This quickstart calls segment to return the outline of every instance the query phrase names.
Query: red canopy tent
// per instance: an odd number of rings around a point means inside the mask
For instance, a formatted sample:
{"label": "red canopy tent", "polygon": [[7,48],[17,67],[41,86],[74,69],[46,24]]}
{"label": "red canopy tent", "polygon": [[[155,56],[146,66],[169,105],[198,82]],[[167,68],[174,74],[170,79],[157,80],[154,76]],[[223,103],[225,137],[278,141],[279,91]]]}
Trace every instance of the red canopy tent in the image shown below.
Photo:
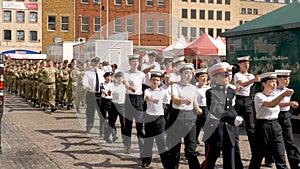
{"label": "red canopy tent", "polygon": [[218,47],[210,39],[208,34],[204,32],[199,38],[194,41],[184,49],[184,54],[187,55],[207,56],[212,56],[210,55],[217,56],[218,54]]}

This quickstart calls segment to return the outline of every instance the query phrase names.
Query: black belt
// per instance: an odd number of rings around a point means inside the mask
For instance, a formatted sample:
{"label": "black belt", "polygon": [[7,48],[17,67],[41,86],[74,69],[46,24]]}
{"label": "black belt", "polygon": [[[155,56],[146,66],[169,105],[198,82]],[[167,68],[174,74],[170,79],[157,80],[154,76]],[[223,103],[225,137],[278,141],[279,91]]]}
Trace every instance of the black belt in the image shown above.
{"label": "black belt", "polygon": [[257,119],[256,122],[259,123],[271,123],[278,122],[278,120],[276,119],[270,119],[272,120],[264,119]]}
{"label": "black belt", "polygon": [[56,83],[44,83],[47,85],[51,85]]}

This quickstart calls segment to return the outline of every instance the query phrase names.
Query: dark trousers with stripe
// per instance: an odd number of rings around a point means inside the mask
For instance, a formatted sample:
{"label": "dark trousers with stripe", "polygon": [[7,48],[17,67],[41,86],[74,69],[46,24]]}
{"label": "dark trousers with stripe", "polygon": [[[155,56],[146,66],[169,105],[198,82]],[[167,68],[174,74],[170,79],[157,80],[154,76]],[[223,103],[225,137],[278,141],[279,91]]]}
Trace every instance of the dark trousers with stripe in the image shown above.
{"label": "dark trousers with stripe", "polygon": [[111,109],[111,99],[101,98],[101,105],[100,109],[101,113],[100,122],[100,135],[104,134],[104,131],[107,126],[107,120],[106,122],[108,111],[112,110]]}
{"label": "dark trousers with stripe", "polygon": [[116,137],[117,131],[115,125],[116,121],[119,115],[119,120],[121,127],[121,132],[122,136],[124,134],[125,124],[125,117],[124,119],[125,113],[125,105],[123,104],[117,104],[112,102],[111,105],[111,110],[108,111],[108,125],[106,130],[105,131],[105,138],[109,138],[111,133],[114,136],[112,137]]}
{"label": "dark trousers with stripe", "polygon": [[255,146],[253,149],[252,155],[249,167],[249,169],[260,169],[262,160],[268,151],[271,151],[273,158],[274,156],[276,167],[278,169],[287,169],[285,158],[285,151],[283,137],[282,133],[282,129],[277,119],[275,120],[266,120],[258,119],[256,122],[254,136],[254,142]]}
{"label": "dark trousers with stripe", "polygon": [[102,115],[100,111],[101,101],[101,94],[99,93],[90,92],[88,91],[86,95],[86,102],[87,106],[86,111],[86,131],[89,132],[93,127],[94,126],[95,110],[97,110],[97,112],[100,119]]}

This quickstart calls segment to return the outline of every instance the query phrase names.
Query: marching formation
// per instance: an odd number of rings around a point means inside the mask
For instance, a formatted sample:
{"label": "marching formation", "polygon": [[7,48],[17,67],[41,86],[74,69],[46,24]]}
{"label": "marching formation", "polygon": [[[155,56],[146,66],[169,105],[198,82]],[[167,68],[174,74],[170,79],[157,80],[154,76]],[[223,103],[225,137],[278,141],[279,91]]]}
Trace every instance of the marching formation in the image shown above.
{"label": "marching formation", "polygon": [[[300,159],[300,153],[293,140],[290,107],[297,108],[299,103],[290,100],[294,91],[288,88],[291,70],[277,70],[273,72],[266,72],[256,76],[248,72],[249,66],[249,56],[238,57],[238,65],[233,66],[225,62],[217,63],[209,67],[205,64],[195,71],[193,63],[186,63],[183,57],[175,57],[172,62],[162,66],[155,60],[157,56],[156,51],[148,54],[149,61],[141,63],[140,56],[135,54],[128,56],[129,70],[119,71],[116,65],[110,65],[106,62],[100,63],[100,57],[95,57],[84,63],[78,63],[74,58],[70,63],[66,60],[62,63],[54,63],[50,60],[33,62],[6,60],[5,65],[5,75],[6,87],[9,92],[19,95],[45,111],[56,111],[58,107],[70,109],[75,108],[77,113],[82,105],[86,106],[86,133],[90,132],[94,125],[95,111],[99,117],[99,134],[107,143],[112,144],[117,140],[122,139],[125,153],[130,154],[133,123],[134,121],[137,134],[141,163],[141,167],[147,168],[151,165],[154,140],[164,168],[171,169],[179,168],[180,154],[183,139],[184,153],[190,169],[214,169],[216,161],[222,153],[224,169],[244,169],[239,146],[239,127],[244,121],[252,156],[249,166],[250,169],[259,169],[264,157],[266,167],[272,167],[274,162],[277,169],[286,169],[285,152],[291,169],[299,169]],[[197,156],[200,154],[196,149],[201,140],[205,143],[205,160],[200,163]],[[250,94],[251,86],[256,82],[262,84],[262,91],[255,94],[253,101]],[[116,123],[118,119],[121,126],[121,138],[117,137]],[[199,135],[203,132],[202,140]],[[255,110],[252,109],[254,103]]]}

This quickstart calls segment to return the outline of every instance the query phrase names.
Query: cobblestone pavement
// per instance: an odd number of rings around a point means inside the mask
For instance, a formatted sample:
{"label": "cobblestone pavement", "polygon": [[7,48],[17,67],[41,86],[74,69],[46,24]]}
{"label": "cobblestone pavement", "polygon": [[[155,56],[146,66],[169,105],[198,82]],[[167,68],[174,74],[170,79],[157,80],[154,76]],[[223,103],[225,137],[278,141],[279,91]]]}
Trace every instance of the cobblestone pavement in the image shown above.
{"label": "cobblestone pavement", "polygon": [[[45,168],[50,169],[74,169],[85,168],[89,169],[98,168],[139,168],[140,162],[138,158],[137,143],[136,137],[134,132],[133,139],[133,146],[134,150],[131,156],[124,154],[120,137],[114,144],[106,144],[98,135],[98,126],[99,122],[95,121],[95,126],[90,134],[86,134],[84,125],[85,119],[85,114],[63,109],[57,111],[53,113],[49,111],[45,112],[32,106],[23,99],[17,96],[6,93],[4,113],[2,120],[2,155],[0,155],[0,169],[41,169]],[[240,144],[242,158],[245,168],[247,168],[251,157],[250,151],[246,135],[243,129],[241,129]],[[151,168],[162,168],[158,155],[154,155],[154,158],[151,164]],[[199,161],[203,163],[204,157],[204,148],[203,143],[196,148],[202,153],[199,157]],[[188,167],[184,156],[181,160],[180,168],[184,169]],[[222,168],[222,157],[217,160],[217,168]],[[300,147],[300,138],[296,136],[296,143]],[[182,156],[183,154],[183,146],[182,147]]]}

